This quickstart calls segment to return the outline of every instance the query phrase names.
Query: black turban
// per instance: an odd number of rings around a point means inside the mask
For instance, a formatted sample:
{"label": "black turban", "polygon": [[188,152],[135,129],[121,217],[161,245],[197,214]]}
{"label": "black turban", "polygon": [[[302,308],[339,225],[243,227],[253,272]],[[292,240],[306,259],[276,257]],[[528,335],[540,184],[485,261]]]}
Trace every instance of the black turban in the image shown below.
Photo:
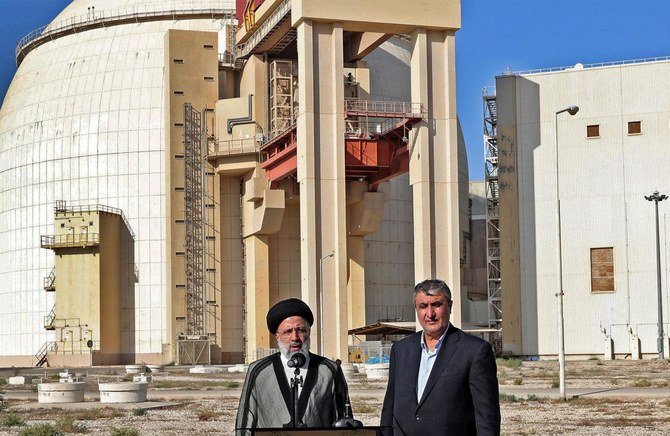
{"label": "black turban", "polygon": [[287,318],[293,316],[299,316],[303,318],[312,326],[314,319],[313,314],[309,306],[300,299],[290,298],[277,303],[269,309],[266,319],[269,331],[274,334],[277,330],[280,324]]}

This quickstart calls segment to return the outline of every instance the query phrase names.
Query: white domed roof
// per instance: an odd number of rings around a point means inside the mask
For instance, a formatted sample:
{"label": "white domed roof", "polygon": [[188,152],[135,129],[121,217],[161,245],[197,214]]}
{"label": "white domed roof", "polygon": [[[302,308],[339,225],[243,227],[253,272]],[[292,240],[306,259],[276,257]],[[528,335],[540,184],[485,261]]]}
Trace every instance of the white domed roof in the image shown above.
{"label": "white domed roof", "polygon": [[235,9],[235,0],[103,0],[74,0],[54,19],[52,23],[60,22],[72,17],[86,16],[90,12],[90,8],[94,6],[96,14],[104,11],[115,12],[125,12],[129,13],[133,11],[159,11],[173,9],[179,10],[188,9],[219,8],[224,8]]}

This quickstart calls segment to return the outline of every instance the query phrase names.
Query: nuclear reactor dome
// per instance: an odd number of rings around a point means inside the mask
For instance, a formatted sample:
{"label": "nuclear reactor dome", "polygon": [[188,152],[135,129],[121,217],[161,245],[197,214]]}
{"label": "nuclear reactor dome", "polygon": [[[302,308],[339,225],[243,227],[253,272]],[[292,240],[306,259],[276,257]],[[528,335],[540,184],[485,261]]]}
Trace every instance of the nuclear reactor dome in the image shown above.
{"label": "nuclear reactor dome", "polygon": [[6,95],[0,114],[0,277],[4,302],[0,308],[0,357],[27,356],[25,364],[32,365],[31,358],[50,337],[44,329],[44,318],[54,306],[53,293],[44,293],[43,282],[54,266],[54,252],[40,248],[40,235],[53,234],[55,201],[62,200],[73,206],[102,204],[123,210],[135,235],[135,261],[138,273],[134,301],[133,316],[123,315],[122,325],[128,341],[136,353],[160,353],[165,327],[165,274],[164,116],[164,37],[168,28],[221,32],[224,12],[234,15],[235,1],[228,0],[179,1],[105,0],[75,0],[45,28],[32,33],[22,40],[16,52],[20,64]]}

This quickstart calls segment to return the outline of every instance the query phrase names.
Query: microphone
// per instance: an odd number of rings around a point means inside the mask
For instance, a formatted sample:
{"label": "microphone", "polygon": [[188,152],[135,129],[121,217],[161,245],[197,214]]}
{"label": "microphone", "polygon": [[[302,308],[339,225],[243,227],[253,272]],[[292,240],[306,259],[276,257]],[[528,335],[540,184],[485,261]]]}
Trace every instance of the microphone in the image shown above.
{"label": "microphone", "polygon": [[341,371],[341,360],[337,358],[336,363],[338,367],[338,372],[342,375],[343,379],[346,389],[347,393],[345,401],[345,416],[333,423],[332,427],[341,428],[362,428],[363,424],[361,421],[357,420],[353,417],[353,413],[350,399],[348,391],[348,387],[344,376]]}
{"label": "microphone", "polygon": [[306,357],[302,353],[298,352],[295,352],[288,361],[287,365],[291,368],[301,368],[305,365],[306,361]]}

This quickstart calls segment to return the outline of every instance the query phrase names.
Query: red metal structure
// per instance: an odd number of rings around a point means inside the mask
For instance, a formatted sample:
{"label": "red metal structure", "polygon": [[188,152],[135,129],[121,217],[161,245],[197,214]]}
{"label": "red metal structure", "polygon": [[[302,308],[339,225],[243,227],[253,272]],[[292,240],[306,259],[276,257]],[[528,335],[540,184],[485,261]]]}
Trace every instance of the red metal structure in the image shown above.
{"label": "red metal structure", "polygon": [[[424,120],[426,115],[423,105],[416,103],[346,99],[345,104],[345,154],[346,178],[352,180],[367,180],[370,184],[370,190],[375,192],[380,183],[409,171],[409,134],[414,125]],[[294,123],[290,128],[263,145],[262,149],[266,157],[262,164],[272,185],[294,173],[297,167],[297,152],[296,127]]]}

